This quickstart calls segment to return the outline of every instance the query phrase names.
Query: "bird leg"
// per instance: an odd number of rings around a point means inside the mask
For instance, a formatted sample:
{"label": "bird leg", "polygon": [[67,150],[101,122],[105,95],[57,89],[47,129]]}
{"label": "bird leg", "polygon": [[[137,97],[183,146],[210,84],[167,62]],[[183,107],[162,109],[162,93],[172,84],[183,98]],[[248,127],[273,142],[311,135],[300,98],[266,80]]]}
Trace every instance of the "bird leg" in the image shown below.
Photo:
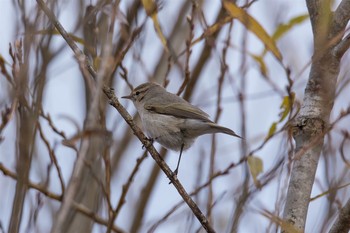
{"label": "bird leg", "polygon": [[179,167],[182,154],[183,148],[184,148],[184,144],[181,145],[180,153],[177,165],[176,169],[174,170],[174,174],[177,175],[178,173],[178,171]]}

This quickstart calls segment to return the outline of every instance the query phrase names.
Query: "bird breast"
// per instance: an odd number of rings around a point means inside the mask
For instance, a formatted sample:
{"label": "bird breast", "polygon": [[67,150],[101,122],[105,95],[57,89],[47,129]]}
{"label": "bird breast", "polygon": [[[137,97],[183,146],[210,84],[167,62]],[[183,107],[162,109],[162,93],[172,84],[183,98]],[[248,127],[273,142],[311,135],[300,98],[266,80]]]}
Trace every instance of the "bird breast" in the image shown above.
{"label": "bird breast", "polygon": [[181,128],[185,123],[186,119],[178,118],[171,116],[154,113],[144,111],[142,114],[141,119],[143,127],[148,137],[152,138],[163,146],[169,149],[177,151],[181,149],[182,144],[184,144],[184,149],[188,149],[193,143],[194,139],[185,137],[184,133],[184,129]]}

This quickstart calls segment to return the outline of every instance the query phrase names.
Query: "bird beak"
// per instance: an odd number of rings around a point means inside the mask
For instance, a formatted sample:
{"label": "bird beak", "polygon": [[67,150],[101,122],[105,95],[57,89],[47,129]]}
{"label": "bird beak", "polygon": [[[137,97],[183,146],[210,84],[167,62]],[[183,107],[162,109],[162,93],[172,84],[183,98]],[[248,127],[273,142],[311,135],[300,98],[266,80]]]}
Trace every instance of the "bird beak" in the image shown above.
{"label": "bird beak", "polygon": [[133,97],[131,93],[130,95],[121,97],[122,98],[128,99],[132,100],[132,96]]}

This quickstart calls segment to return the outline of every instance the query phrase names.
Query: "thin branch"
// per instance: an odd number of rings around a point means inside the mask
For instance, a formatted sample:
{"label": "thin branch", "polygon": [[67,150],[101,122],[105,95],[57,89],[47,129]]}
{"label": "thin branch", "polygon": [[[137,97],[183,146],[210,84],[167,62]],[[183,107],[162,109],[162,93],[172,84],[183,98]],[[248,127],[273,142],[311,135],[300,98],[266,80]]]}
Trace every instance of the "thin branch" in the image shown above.
{"label": "thin branch", "polygon": [[18,106],[18,100],[19,99],[15,98],[11,105],[11,107],[5,108],[5,109],[1,114],[2,123],[0,123],[0,143],[1,141],[1,134],[3,130],[6,126],[11,120],[13,117]]}
{"label": "thin branch", "polygon": [[60,135],[63,139],[67,139],[65,133],[57,128],[52,121],[50,114],[47,113],[45,116],[45,114],[42,110],[40,114],[45,120],[46,120],[51,128],[56,134]]}
{"label": "thin branch", "polygon": [[132,84],[129,82],[128,77],[128,70],[124,67],[122,63],[120,63],[120,67],[122,71],[122,72],[119,73],[122,78],[126,83],[130,89],[131,90],[133,90],[134,89]]}
{"label": "thin branch", "polygon": [[1,55],[0,58],[0,71],[5,77],[8,82],[13,86],[14,86],[14,83],[11,76],[8,72],[5,65],[5,61],[3,57]]}
{"label": "thin branch", "polygon": [[[62,195],[55,194],[47,190],[42,185],[31,183],[33,182],[28,181],[28,187],[36,190],[48,197],[55,200],[60,201],[62,200]],[[17,174],[13,172],[8,169],[1,163],[0,164],[0,171],[6,176],[8,176],[16,180],[18,179],[18,178]]]}
{"label": "thin branch", "polygon": [[190,79],[191,75],[189,65],[191,54],[192,54],[191,45],[194,35],[193,30],[194,32],[194,26],[193,19],[195,15],[196,5],[197,4],[194,0],[192,3],[192,9],[191,16],[187,16],[187,21],[189,25],[189,37],[186,42],[186,58],[185,73],[185,77],[177,93],[177,95],[180,95],[184,90],[186,86]]}
{"label": "thin branch", "polygon": [[346,184],[334,187],[332,187],[324,192],[322,192],[322,193],[310,198],[310,202],[313,201],[317,200],[319,198],[329,194],[335,193],[335,191],[348,187],[350,184],[350,183],[348,183]]}
{"label": "thin branch", "polygon": [[38,128],[39,134],[47,148],[51,161],[54,165],[57,171],[59,180],[60,181],[61,189],[61,190],[64,195],[65,188],[64,181],[63,182],[63,177],[60,166],[59,166],[57,161],[56,156],[53,149],[52,149],[48,140],[45,136],[42,130],[42,128],[39,122],[37,122],[37,126]]}
{"label": "thin branch", "polygon": [[76,56],[77,60],[81,61],[82,58],[84,61],[84,65],[85,65],[92,76],[96,76],[96,73],[93,67],[88,61],[88,60],[84,54],[79,48],[74,41],[63,27],[54,14],[47,6],[44,2],[43,0],[37,0],[38,5],[40,6],[41,10],[43,10],[46,15],[50,20],[50,22],[54,25],[61,35],[62,36],[73,51],[75,56]]}
{"label": "thin branch", "polygon": [[[244,157],[241,159],[236,163],[232,163],[227,166],[224,170],[220,171],[218,171],[211,176],[208,181],[207,181],[203,184],[199,186],[188,195],[193,196],[197,195],[201,190],[210,185],[216,178],[230,174],[230,171],[234,168],[243,163],[247,161],[248,157]],[[161,224],[167,220],[170,216],[172,214],[180,207],[184,204],[184,201],[181,201],[178,203],[165,214],[162,218],[152,225],[148,231],[148,232],[152,232]]]}
{"label": "thin branch", "polygon": [[[93,211],[89,209],[83,205],[75,202],[73,202],[73,207],[78,211],[91,219],[93,219],[95,222],[105,226],[109,226],[109,221],[107,220],[105,220],[100,217]],[[123,233],[126,231],[124,231],[118,227],[117,227],[113,225],[111,228],[114,232],[119,233]]]}
{"label": "thin branch", "polygon": [[111,232],[111,228],[121,209],[123,205],[126,201],[126,196],[132,183],[137,172],[138,171],[141,164],[147,156],[147,151],[145,151],[142,156],[137,159],[136,164],[128,179],[127,183],[123,185],[122,189],[122,193],[119,200],[117,205],[115,209],[112,214],[112,216],[110,219],[109,225],[108,226],[107,233],[109,233]]}
{"label": "thin branch", "polygon": [[344,33],[344,30],[350,19],[350,0],[342,0],[335,11],[333,15],[332,24],[330,28],[331,32],[331,35],[337,35],[341,33],[341,37]]}
{"label": "thin branch", "polygon": [[[97,223],[98,223],[107,227],[109,223],[108,220],[105,220],[100,217],[93,212],[84,206],[75,202],[73,202],[73,207],[78,211],[88,217],[92,219]],[[63,196],[51,192],[46,189],[41,185],[32,183],[31,181],[28,181],[28,187],[36,190],[42,194],[49,198],[57,201],[62,202]],[[18,178],[17,174],[13,172],[8,169],[1,163],[0,164],[0,171],[6,176],[8,176],[16,180],[18,179]],[[113,232],[123,233],[124,231],[120,229],[120,228],[113,225],[112,228]]]}
{"label": "thin branch", "polygon": [[90,171],[89,171],[91,175],[96,182],[97,184],[101,189],[103,193],[107,200],[108,208],[111,209],[112,209],[111,201],[109,193],[110,193],[107,187],[107,185],[105,186],[103,185],[104,183],[102,179],[96,174],[93,167],[93,163],[90,162],[92,161],[84,161],[84,162],[86,166]]}
{"label": "thin branch", "polygon": [[[135,210],[135,214],[131,225],[130,232],[140,232],[140,228],[142,224],[145,217],[146,217],[145,213],[147,206],[148,203],[155,185],[157,181],[157,177],[158,177],[160,173],[160,169],[158,165],[154,163],[154,165],[151,172],[149,172],[149,176],[145,185],[143,186],[142,190],[142,194],[138,200],[138,203]],[[163,146],[160,151],[160,153],[161,157],[165,159],[167,155],[167,150]]]}
{"label": "thin branch", "polygon": [[350,32],[346,37],[339,42],[340,43],[336,45],[334,49],[335,56],[339,58],[341,58],[348,49],[349,49],[350,45]]}
{"label": "thin branch", "polygon": [[[222,112],[222,108],[221,104],[222,100],[222,90],[226,73],[228,69],[228,66],[226,60],[227,51],[230,45],[231,37],[231,32],[233,27],[233,23],[232,22],[229,24],[229,28],[227,38],[225,41],[225,45],[222,50],[222,59],[221,64],[220,75],[218,79],[217,97],[216,108],[216,113],[213,121],[217,123],[220,117]],[[216,140],[215,134],[213,134],[211,139],[212,139],[211,145],[212,144],[210,155],[209,172],[209,177],[210,177],[214,174],[215,164],[215,160]],[[212,182],[209,186],[207,202],[207,215],[211,222],[212,220],[211,215],[213,204],[212,205],[213,197],[213,187]]]}
{"label": "thin branch", "polygon": [[350,138],[350,136],[349,132],[344,130],[345,131],[342,131],[343,136],[344,136],[339,149],[341,157],[343,161],[348,168],[350,168],[350,161],[347,159],[346,159],[344,151],[346,140],[347,142]]}

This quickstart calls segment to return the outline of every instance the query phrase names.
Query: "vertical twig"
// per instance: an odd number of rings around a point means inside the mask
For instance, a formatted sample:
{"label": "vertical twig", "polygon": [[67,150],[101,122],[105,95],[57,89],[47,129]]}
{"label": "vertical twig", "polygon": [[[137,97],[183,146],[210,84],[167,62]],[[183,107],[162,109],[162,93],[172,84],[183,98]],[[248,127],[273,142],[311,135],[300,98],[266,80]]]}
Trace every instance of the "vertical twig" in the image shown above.
{"label": "vertical twig", "polygon": [[177,93],[175,94],[179,95],[183,92],[186,86],[190,79],[191,74],[190,71],[189,62],[190,64],[190,57],[192,52],[191,48],[191,44],[194,36],[193,34],[194,26],[193,20],[195,15],[195,11],[197,6],[195,1],[192,1],[192,9],[191,16],[187,16],[187,21],[189,25],[190,30],[189,31],[189,37],[186,41],[186,58],[185,73],[185,77]]}

